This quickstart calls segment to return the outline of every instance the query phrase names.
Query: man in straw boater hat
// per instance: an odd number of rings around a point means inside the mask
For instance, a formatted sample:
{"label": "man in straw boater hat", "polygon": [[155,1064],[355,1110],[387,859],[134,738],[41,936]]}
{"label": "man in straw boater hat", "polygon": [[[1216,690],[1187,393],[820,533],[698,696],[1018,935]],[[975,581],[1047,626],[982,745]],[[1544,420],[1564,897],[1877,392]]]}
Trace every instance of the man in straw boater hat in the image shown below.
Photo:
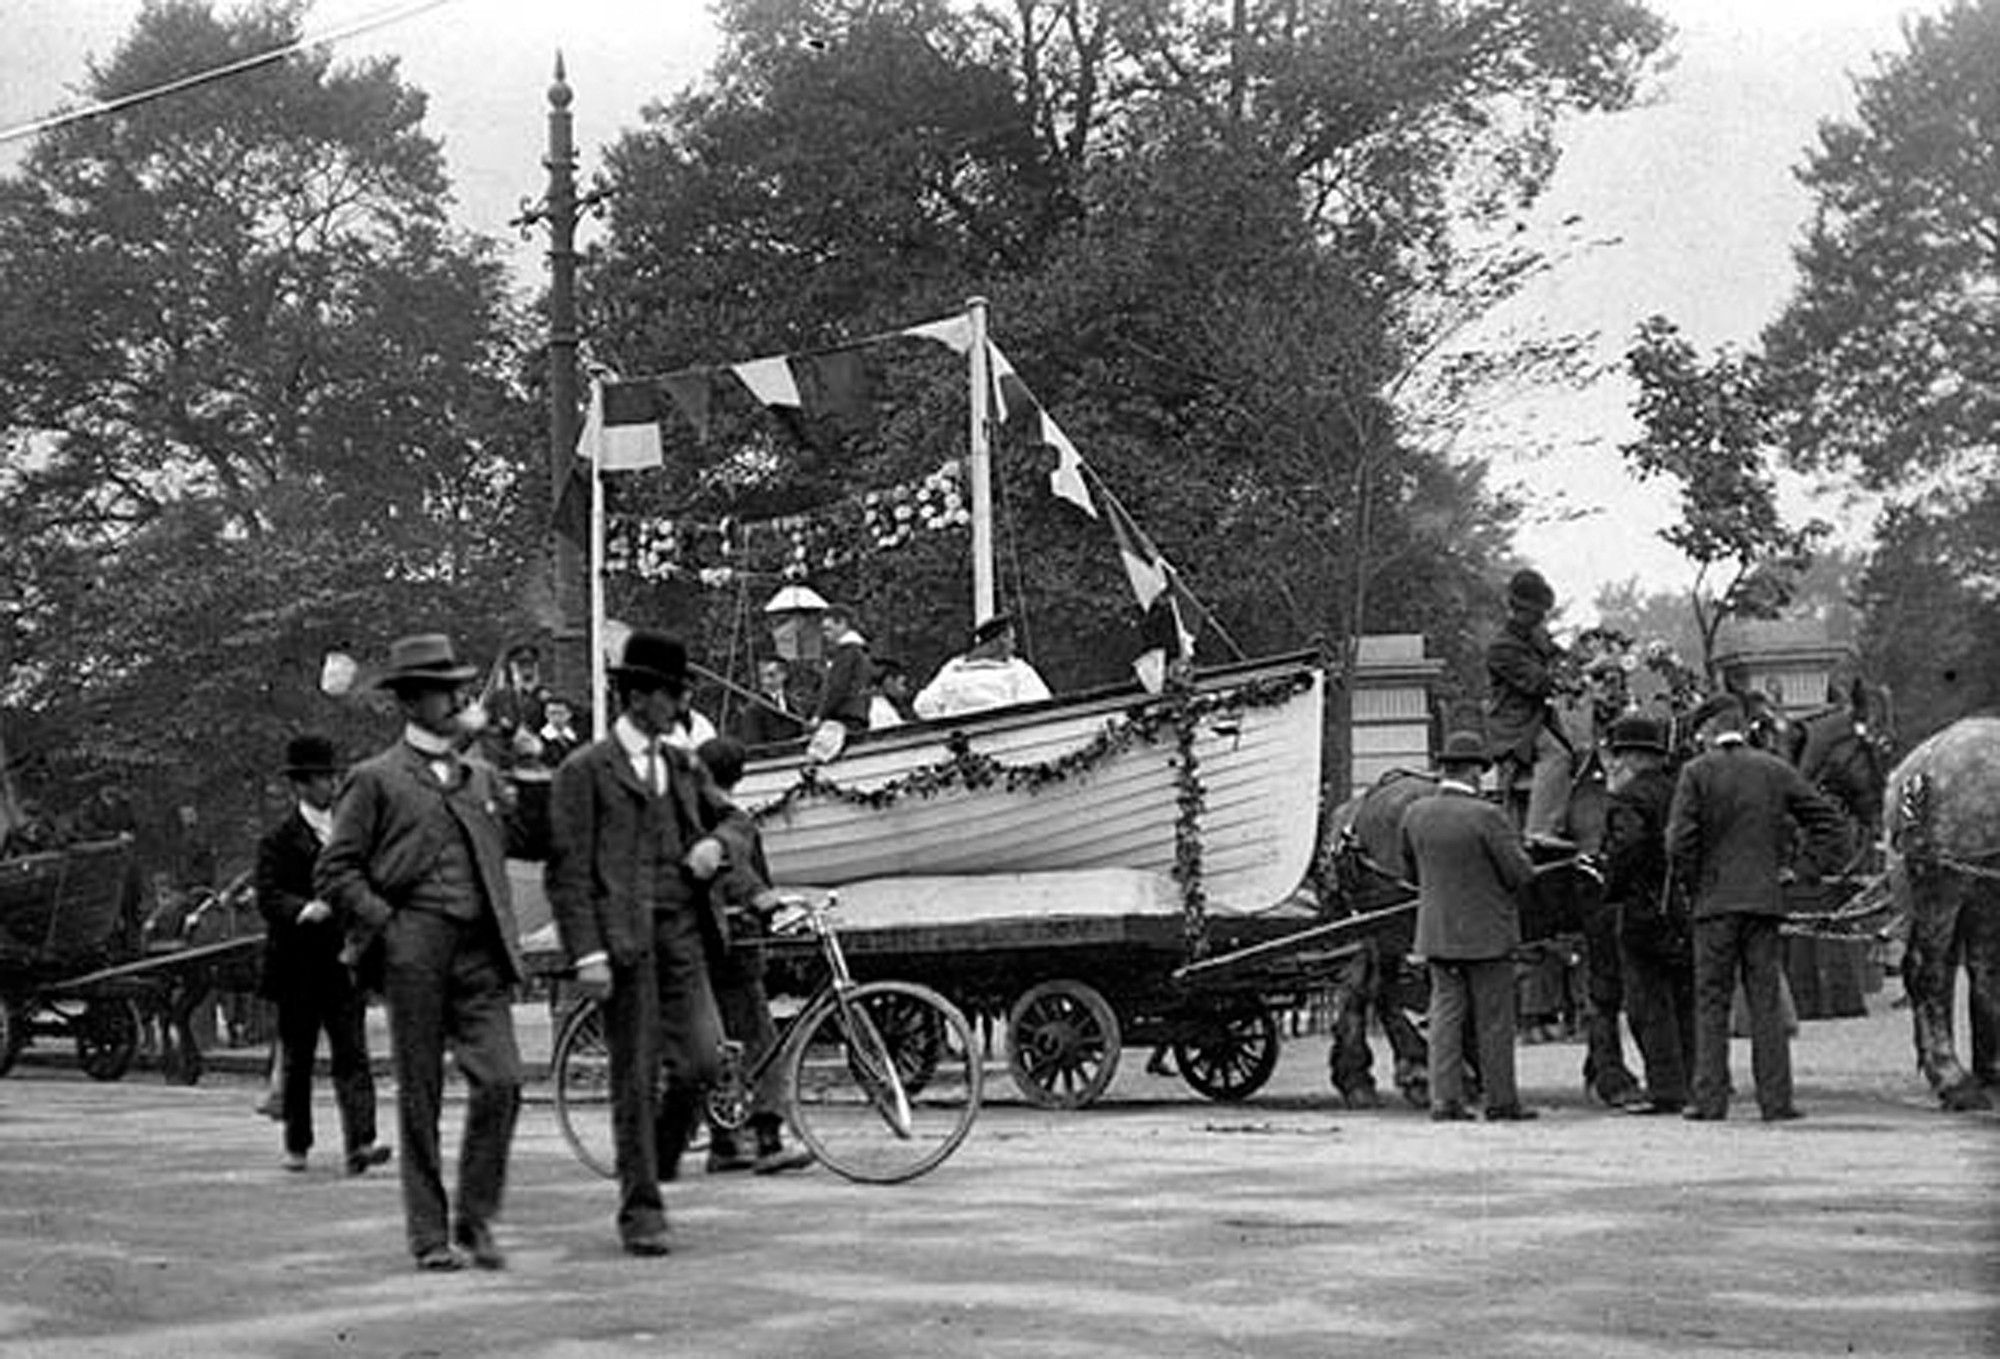
{"label": "man in straw boater hat", "polygon": [[[460,756],[464,712],[476,667],[459,663],[448,636],[422,633],[395,640],[379,685],[395,694],[406,723],[399,741],[355,767],[335,806],[332,832],[314,878],[319,895],[333,905],[348,929],[348,955],[370,974],[379,966],[388,1012],[398,1099],[401,1180],[409,1247],[423,1270],[457,1270],[467,1261],[489,1270],[506,1264],[491,1230],[500,1209],[520,1096],[521,1064],[509,1004],[521,973],[505,858],[542,856],[513,812],[512,798],[490,766]],[[456,1193],[449,1205],[442,1178],[439,1127],[447,1045],[469,1090]]]}
{"label": "man in straw boater hat", "polygon": [[1515,974],[1512,953],[1522,940],[1516,895],[1535,872],[1507,815],[1478,794],[1480,778],[1491,763],[1483,736],[1463,730],[1450,735],[1439,759],[1440,777],[1437,794],[1414,801],[1404,811],[1398,832],[1405,875],[1416,883],[1419,892],[1414,952],[1425,959],[1430,972],[1429,1041],[1431,1116],[1435,1121],[1466,1121],[1474,1118],[1465,1101],[1464,1023],[1470,1014],[1489,1121],[1522,1121],[1537,1116],[1520,1104],[1515,1081]]}
{"label": "man in straw boater hat", "polygon": [[284,771],[296,805],[259,843],[255,874],[256,901],[267,928],[261,993],[276,1004],[278,1019],[280,1109],[284,1127],[285,1167],[303,1173],[313,1141],[312,1077],[320,1032],[327,1036],[331,1077],[344,1139],[346,1170],[359,1175],[389,1159],[389,1149],[376,1143],[376,1099],[365,1035],[366,997],[341,959],[343,936],[333,908],[314,891],[315,863],[332,830],[332,810],[341,769],[333,744],[323,736],[304,733],[286,743]]}
{"label": "man in straw boater hat", "polygon": [[609,668],[620,711],[608,735],[572,754],[556,772],[550,803],[551,842],[545,877],[555,922],[581,993],[602,1003],[610,1058],[615,1154],[620,1195],[615,1224],[624,1250],[637,1256],[660,1256],[671,1249],[660,1181],[676,1179],[682,1154],[701,1114],[701,1087],[716,1076],[723,1028],[706,969],[708,899],[705,884],[726,857],[722,845],[708,834],[711,811],[704,805],[690,756],[672,742],[688,689],[688,654],[678,638],[639,629],[627,638],[620,663]]}

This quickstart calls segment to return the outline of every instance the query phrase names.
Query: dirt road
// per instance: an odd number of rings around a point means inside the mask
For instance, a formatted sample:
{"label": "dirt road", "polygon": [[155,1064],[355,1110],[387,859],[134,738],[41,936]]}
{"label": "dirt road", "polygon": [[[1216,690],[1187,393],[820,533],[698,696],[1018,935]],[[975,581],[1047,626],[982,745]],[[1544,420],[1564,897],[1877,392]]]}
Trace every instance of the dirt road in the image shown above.
{"label": "dirt road", "polygon": [[611,1187],[570,1160],[545,1103],[525,1112],[502,1239],[512,1258],[506,1273],[419,1276],[407,1264],[393,1172],[350,1181],[324,1156],[304,1178],[280,1172],[277,1128],[249,1113],[255,1090],[239,1078],[182,1090],[138,1074],[112,1086],[37,1067],[0,1083],[0,1356],[832,1356],[1149,1356],[1846,1354],[1934,1356],[2000,1353],[2000,1117],[1938,1114],[1911,1069],[1907,1017],[1874,1000],[1869,1018],[1809,1023],[1795,1049],[1803,1123],[1702,1125],[1613,1115],[1582,1103],[1574,1044],[1523,1048],[1523,1090],[1544,1116],[1528,1126],[1438,1125],[1403,1107],[1349,1114],[1326,1090],[1324,1038],[1292,1044],[1270,1090],[1243,1107],[1212,1106],[1128,1058],[1108,1102],[1083,1113],[1051,1114],[1020,1104],[1002,1077],[971,1141],[940,1172],[907,1187],[854,1187],[821,1171],[773,1179],[693,1177],[670,1192],[677,1252],[663,1261],[630,1260],[614,1248]]}

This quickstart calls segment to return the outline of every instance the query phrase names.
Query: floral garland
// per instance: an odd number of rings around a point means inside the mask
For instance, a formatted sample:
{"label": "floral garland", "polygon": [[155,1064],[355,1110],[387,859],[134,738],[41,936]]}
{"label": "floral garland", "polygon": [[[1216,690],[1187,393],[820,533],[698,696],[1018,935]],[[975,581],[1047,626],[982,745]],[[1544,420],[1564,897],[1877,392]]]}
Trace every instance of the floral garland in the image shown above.
{"label": "floral garland", "polygon": [[1185,935],[1192,957],[1200,957],[1207,948],[1207,900],[1204,883],[1201,818],[1207,804],[1194,745],[1200,722],[1212,716],[1281,705],[1313,684],[1311,675],[1294,674],[1253,680],[1229,690],[1204,693],[1183,689],[1134,707],[1112,719],[1085,743],[1048,761],[1009,765],[973,749],[964,731],[954,731],[945,739],[946,758],[871,788],[849,787],[828,776],[823,765],[806,764],[793,784],[772,800],[749,811],[759,824],[789,813],[794,806],[814,800],[832,800],[876,810],[892,807],[908,797],[930,798],[953,789],[1034,793],[1086,773],[1138,745],[1155,745],[1170,733],[1174,741],[1177,803],[1173,876],[1181,891]]}

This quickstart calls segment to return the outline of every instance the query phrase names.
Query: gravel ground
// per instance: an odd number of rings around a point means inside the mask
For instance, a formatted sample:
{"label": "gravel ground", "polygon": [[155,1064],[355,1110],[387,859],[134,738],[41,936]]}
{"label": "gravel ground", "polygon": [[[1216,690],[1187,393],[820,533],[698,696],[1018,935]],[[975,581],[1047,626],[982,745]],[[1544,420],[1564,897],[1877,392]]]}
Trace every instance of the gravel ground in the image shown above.
{"label": "gravel ground", "polygon": [[[1994,1355],[2000,1341],[2000,1116],[1940,1114],[1913,1070],[1907,1015],[1874,996],[1868,1017],[1808,1023],[1794,1047],[1803,1123],[1767,1127],[1742,1113],[1723,1125],[1618,1116],[1583,1102],[1576,1044],[1523,1047],[1522,1088],[1544,1117],[1532,1125],[1436,1125],[1405,1107],[1348,1113],[1326,1087],[1324,1038],[1293,1041],[1270,1088],[1243,1106],[1216,1106],[1143,1069],[1144,1050],[1130,1050],[1107,1100],[1087,1112],[1053,1113],[1023,1104],[1001,1075],[970,1141],[934,1175],[902,1187],[855,1187],[822,1171],[770,1179],[693,1177],[669,1190],[676,1249],[666,1260],[630,1260],[615,1249],[611,1188],[571,1160],[544,1101],[524,1113],[502,1239],[511,1263],[504,1274],[419,1275],[408,1266],[394,1173],[347,1179],[323,1156],[303,1178],[280,1172],[277,1127],[253,1115],[254,1083],[222,1073],[189,1090],[140,1073],[106,1086],[49,1065],[27,1065],[0,1086],[0,1356],[791,1356],[1542,1355]],[[542,1041],[536,1015],[523,1011],[527,1047]],[[1738,1081],[1747,1081],[1747,1044],[1737,1043]]]}

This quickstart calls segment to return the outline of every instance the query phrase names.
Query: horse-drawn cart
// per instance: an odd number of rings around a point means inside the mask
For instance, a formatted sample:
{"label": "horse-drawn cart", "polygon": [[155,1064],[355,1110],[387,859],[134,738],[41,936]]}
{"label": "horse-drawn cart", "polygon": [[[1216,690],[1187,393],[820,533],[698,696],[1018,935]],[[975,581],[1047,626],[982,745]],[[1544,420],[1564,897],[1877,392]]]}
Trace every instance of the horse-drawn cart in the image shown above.
{"label": "horse-drawn cart", "polygon": [[130,836],[0,861],[0,1076],[10,1070],[23,1050],[38,1038],[73,1040],[81,1069],[95,1080],[117,1081],[130,1069],[150,1019],[159,1022],[162,1067],[169,1078],[192,1084],[200,1078],[203,1062],[193,1031],[192,1013],[215,989],[245,989],[253,982],[263,936],[254,911],[246,909],[247,886],[240,881],[219,893],[201,894],[167,929],[142,919]]}

